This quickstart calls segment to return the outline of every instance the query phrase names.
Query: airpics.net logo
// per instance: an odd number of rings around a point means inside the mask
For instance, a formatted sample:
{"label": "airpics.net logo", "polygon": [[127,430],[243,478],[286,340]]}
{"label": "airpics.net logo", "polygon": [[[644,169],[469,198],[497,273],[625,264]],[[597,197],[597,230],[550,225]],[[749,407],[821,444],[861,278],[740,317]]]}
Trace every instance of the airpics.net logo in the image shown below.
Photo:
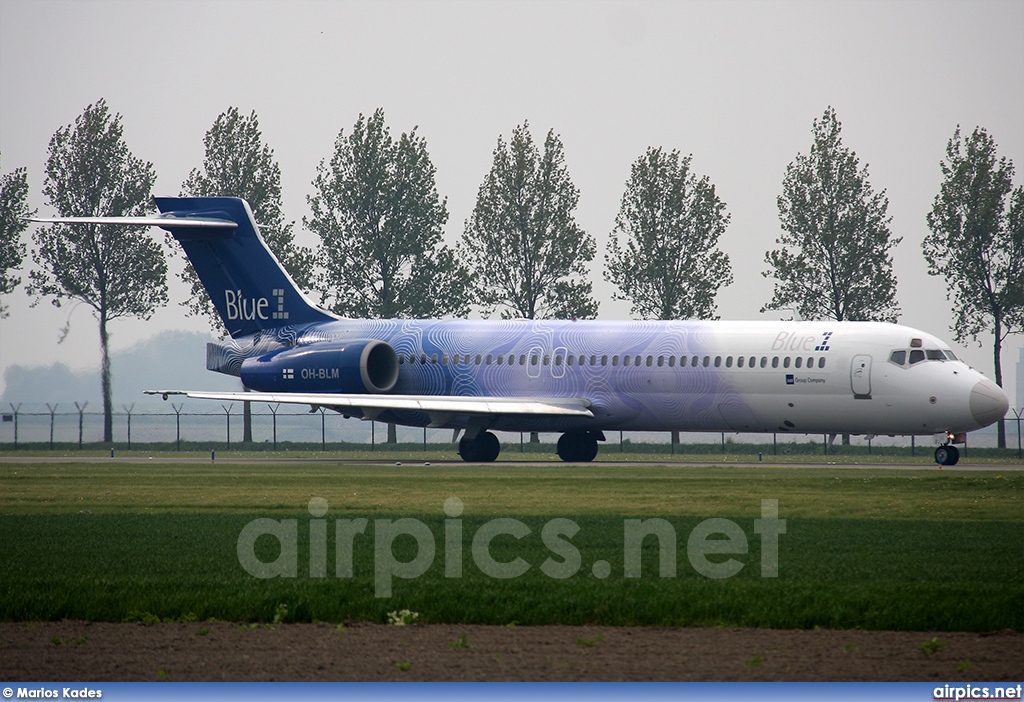
{"label": "airpics.net logo", "polygon": [[[516,518],[494,518],[482,524],[471,534],[465,533],[462,516],[465,504],[457,497],[449,497],[443,504],[443,566],[445,578],[462,578],[467,567],[463,562],[464,549],[468,539],[473,567],[485,576],[501,580],[520,577],[535,567],[547,577],[562,580],[578,575],[584,566],[584,555],[573,541],[582,528],[569,518],[551,518],[539,530],[540,539],[549,554],[541,563],[530,563],[519,555],[510,560],[497,560],[492,553],[492,543],[497,537],[511,538],[518,542],[535,536],[533,528]],[[778,499],[762,499],[760,518],[752,519],[752,538],[759,539],[760,563],[756,565],[737,558],[750,554],[750,537],[736,521],[723,518],[704,519],[684,536],[686,559],[697,574],[713,580],[733,577],[747,566],[760,567],[760,578],[776,578],[779,573],[779,536],[786,533],[786,520],[778,518]],[[437,539],[429,526],[417,518],[372,519],[372,564],[375,597],[391,597],[394,579],[411,580],[426,574],[437,557]],[[299,546],[299,519],[256,518],[245,524],[237,539],[237,558],[242,568],[254,578],[298,578]],[[623,519],[621,549],[621,574],[628,579],[642,577],[641,551],[645,540],[652,536],[658,545],[657,571],[661,578],[677,577],[677,545],[680,540],[675,525],[665,518]],[[370,548],[369,518],[338,518],[334,520],[334,578],[354,578],[354,555],[357,549]],[[308,546],[309,578],[328,578],[328,501],[316,496],[308,502]],[[415,556],[406,562],[398,559],[394,552],[395,542],[402,537],[416,541]],[[257,541],[267,537],[277,542],[278,556],[269,562],[257,557]],[[601,558],[590,563],[590,576],[599,579],[609,578],[617,566]]]}

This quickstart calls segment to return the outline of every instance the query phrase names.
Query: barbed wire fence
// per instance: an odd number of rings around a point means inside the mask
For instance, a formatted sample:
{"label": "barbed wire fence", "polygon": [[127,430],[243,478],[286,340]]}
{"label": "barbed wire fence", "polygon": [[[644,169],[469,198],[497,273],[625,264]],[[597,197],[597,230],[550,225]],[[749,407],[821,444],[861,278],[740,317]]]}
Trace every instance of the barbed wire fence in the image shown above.
{"label": "barbed wire fence", "polygon": [[[180,451],[200,448],[281,450],[300,444],[307,448],[384,448],[391,446],[378,439],[386,436],[386,423],[348,418],[322,407],[307,411],[293,405],[253,404],[252,416],[254,443],[242,443],[242,403],[221,404],[216,410],[186,409],[184,403],[170,403],[171,411],[137,410],[134,404],[123,404],[114,414],[114,445],[128,449],[145,447]],[[73,402],[73,409],[65,403],[9,403],[7,408],[0,407],[0,450],[58,450],[96,448],[102,441],[103,413],[89,410],[90,402]],[[757,444],[771,453],[791,453],[797,444],[817,444],[822,453],[839,453],[844,449],[834,437],[794,433],[778,434],[722,432],[687,432],[680,435],[679,445],[672,442],[669,432],[614,432],[607,432],[601,452],[625,452],[643,445],[666,453],[685,452],[697,446],[730,454]],[[908,449],[911,455],[927,455],[935,444],[933,437],[854,436],[850,444],[862,450]],[[420,444],[425,449],[453,443],[453,430],[398,427],[398,444]],[[1016,447],[1008,446],[1007,452],[1024,458],[1024,408],[1014,408],[1007,417],[1009,445],[1016,434]],[[521,434],[517,446],[514,435],[502,434],[504,451],[533,449]],[[994,448],[994,435],[970,434],[968,444],[977,448]],[[549,444],[557,440],[557,434],[551,434]]]}

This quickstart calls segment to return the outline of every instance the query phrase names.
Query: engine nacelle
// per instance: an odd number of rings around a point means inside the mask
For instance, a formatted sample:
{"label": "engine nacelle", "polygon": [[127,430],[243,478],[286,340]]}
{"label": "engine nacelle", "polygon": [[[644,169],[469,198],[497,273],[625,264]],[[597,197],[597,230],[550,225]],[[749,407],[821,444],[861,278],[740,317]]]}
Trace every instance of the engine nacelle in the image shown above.
{"label": "engine nacelle", "polygon": [[241,379],[245,386],[253,390],[264,392],[384,393],[394,388],[398,379],[398,358],[391,346],[379,340],[351,340],[353,341],[321,342],[245,359],[241,366]]}

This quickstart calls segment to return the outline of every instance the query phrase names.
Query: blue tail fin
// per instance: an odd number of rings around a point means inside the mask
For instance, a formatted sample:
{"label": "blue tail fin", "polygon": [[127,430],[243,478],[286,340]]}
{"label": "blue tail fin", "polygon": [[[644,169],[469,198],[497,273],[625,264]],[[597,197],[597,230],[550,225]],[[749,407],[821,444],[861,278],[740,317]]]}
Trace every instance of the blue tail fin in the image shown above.
{"label": "blue tail fin", "polygon": [[162,224],[180,243],[211,299],[230,335],[234,338],[281,326],[333,320],[334,316],[312,304],[302,293],[260,236],[248,204],[240,198],[221,197],[183,198],[158,197],[154,199],[161,214],[184,218],[222,219],[236,223],[237,228],[175,227],[172,223]]}

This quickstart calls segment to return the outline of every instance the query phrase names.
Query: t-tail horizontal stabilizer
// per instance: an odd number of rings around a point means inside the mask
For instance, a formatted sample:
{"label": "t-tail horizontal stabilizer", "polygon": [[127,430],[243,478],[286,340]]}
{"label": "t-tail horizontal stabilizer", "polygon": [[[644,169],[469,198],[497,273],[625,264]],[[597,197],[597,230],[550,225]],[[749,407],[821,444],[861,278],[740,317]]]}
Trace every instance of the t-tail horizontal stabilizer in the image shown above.
{"label": "t-tail horizontal stabilizer", "polygon": [[91,224],[138,226],[158,226],[170,232],[181,245],[219,314],[226,329],[234,339],[260,331],[289,325],[330,321],[338,318],[312,304],[297,287],[260,235],[248,204],[243,199],[228,197],[190,198],[154,197],[161,215],[153,217],[70,217],[31,220],[46,223]]}

